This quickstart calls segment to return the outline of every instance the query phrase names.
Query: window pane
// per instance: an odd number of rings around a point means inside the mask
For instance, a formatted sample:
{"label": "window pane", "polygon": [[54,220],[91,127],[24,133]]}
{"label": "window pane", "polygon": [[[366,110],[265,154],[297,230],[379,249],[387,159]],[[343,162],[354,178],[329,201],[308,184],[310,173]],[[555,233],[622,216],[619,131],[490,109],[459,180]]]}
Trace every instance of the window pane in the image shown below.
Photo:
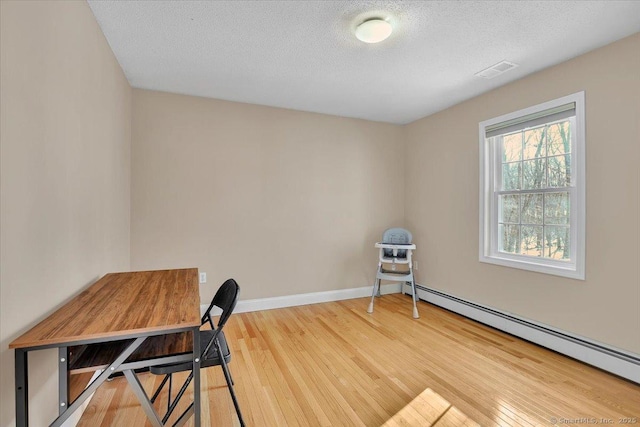
{"label": "window pane", "polygon": [[545,171],[546,159],[535,159],[535,160],[522,161],[523,189],[537,189],[546,187],[546,182]]}
{"label": "window pane", "polygon": [[543,226],[522,226],[521,229],[520,252],[525,255],[534,256],[542,256],[543,242],[542,234],[543,234]]}
{"label": "window pane", "polygon": [[551,156],[563,154],[567,154],[571,152],[570,125],[570,121],[566,121],[550,125],[547,130],[548,152],[548,156]]}
{"label": "window pane", "polygon": [[543,194],[539,193],[535,193],[531,194],[524,194],[521,196],[522,202],[522,224],[543,224]]}
{"label": "window pane", "polygon": [[502,195],[499,200],[500,206],[500,215],[499,222],[506,223],[518,224],[520,221],[520,195]]}
{"label": "window pane", "polygon": [[518,253],[519,245],[519,226],[515,225],[511,225],[499,224],[499,251],[511,253]]}
{"label": "window pane", "polygon": [[522,156],[522,131],[517,133],[503,136],[502,149],[503,155],[502,162],[512,162],[521,160]]}
{"label": "window pane", "polygon": [[513,190],[520,189],[521,171],[521,165],[520,161],[515,163],[507,163],[502,165],[502,190]]}
{"label": "window pane", "polygon": [[570,166],[571,154],[556,156],[548,158],[548,165],[549,169],[548,176],[549,182],[548,187],[565,187],[570,185]]}
{"label": "window pane", "polygon": [[523,151],[524,159],[531,159],[538,158],[546,156],[545,143],[545,136],[544,127],[539,127],[524,132],[524,140]]}
{"label": "window pane", "polygon": [[556,193],[549,193],[545,194],[545,201],[544,205],[545,217],[545,224],[564,225],[568,225],[570,218],[570,197],[568,192],[560,192]]}
{"label": "window pane", "polygon": [[545,243],[544,256],[548,258],[559,259],[570,259],[570,228],[566,226],[545,226]]}

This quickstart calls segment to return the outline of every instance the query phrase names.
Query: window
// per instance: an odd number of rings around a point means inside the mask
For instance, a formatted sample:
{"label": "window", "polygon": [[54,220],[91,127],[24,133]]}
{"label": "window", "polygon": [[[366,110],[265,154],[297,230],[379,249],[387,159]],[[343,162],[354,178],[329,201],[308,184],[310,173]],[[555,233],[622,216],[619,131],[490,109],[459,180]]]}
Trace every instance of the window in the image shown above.
{"label": "window", "polygon": [[480,123],[480,261],[500,265],[585,280],[585,150],[584,91],[575,94],[489,120]]}

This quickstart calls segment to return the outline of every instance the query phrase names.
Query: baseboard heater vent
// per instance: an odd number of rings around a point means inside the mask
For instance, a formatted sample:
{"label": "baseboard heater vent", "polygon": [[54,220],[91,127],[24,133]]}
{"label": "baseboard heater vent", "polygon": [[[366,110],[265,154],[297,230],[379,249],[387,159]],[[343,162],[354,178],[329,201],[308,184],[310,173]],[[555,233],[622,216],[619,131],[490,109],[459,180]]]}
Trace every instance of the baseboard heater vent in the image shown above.
{"label": "baseboard heater vent", "polygon": [[422,285],[416,285],[420,299],[452,311],[482,323],[561,353],[620,376],[624,378],[640,384],[640,355],[634,354],[599,343],[575,336],[567,332],[559,330],[515,316],[511,314],[465,300]]}

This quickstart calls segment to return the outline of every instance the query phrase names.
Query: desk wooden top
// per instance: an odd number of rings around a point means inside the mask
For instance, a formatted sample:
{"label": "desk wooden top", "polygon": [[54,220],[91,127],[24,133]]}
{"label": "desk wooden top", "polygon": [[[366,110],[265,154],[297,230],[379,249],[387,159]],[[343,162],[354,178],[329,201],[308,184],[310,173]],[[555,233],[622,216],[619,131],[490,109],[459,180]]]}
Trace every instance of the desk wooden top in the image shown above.
{"label": "desk wooden top", "polygon": [[10,343],[9,348],[26,348],[76,343],[89,340],[104,341],[133,336],[151,335],[156,332],[174,332],[200,326],[200,309],[198,269],[186,269],[137,272],[111,273],[106,275],[23,335]]}

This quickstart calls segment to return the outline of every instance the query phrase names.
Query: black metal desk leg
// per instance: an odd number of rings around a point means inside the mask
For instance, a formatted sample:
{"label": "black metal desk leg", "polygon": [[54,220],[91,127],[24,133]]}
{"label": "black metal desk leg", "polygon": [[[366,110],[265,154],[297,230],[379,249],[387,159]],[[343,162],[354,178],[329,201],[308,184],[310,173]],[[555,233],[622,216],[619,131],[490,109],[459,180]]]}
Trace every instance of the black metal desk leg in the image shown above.
{"label": "black metal desk leg", "polygon": [[133,370],[124,370],[123,372],[126,378],[132,389],[136,395],[142,406],[142,407],[153,427],[162,427],[163,424],[159,416],[153,407],[147,395],[139,381]]}
{"label": "black metal desk leg", "polygon": [[59,416],[66,410],[69,403],[69,382],[68,359],[69,354],[68,351],[68,347],[60,347],[59,350],[58,360],[59,378]]}
{"label": "black metal desk leg", "polygon": [[15,394],[16,418],[16,427],[28,427],[28,356],[28,352],[23,349],[15,349],[15,385],[16,389]]}
{"label": "black metal desk leg", "polygon": [[74,401],[67,406],[66,410],[62,412],[54,422],[50,424],[50,427],[61,427],[65,421],[69,418],[104,381],[138,348],[147,337],[138,337],[130,344],[126,348],[123,352],[118,355],[114,361],[96,378],[84,390]]}
{"label": "black metal desk leg", "polygon": [[193,362],[194,406],[194,427],[201,427],[201,393],[200,358],[201,354],[200,343],[200,335],[199,328],[193,329],[193,355],[194,357]]}

